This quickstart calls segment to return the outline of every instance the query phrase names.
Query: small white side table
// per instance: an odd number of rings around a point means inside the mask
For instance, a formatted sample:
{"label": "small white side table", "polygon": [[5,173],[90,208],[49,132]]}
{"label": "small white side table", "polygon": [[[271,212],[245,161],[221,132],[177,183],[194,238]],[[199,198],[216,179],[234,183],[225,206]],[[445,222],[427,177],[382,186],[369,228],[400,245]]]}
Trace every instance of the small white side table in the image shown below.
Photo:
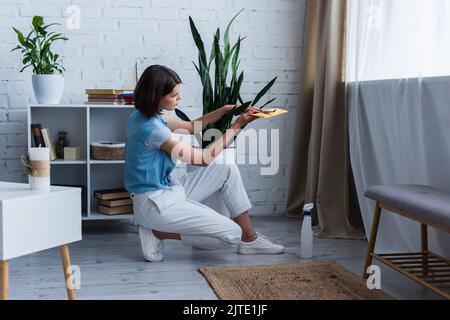
{"label": "small white side table", "polygon": [[6,182],[0,182],[0,299],[8,299],[9,293],[9,271],[8,261],[14,258],[56,247],[60,247],[60,252],[63,266],[68,298],[72,300],[76,298],[72,286],[68,284],[72,275],[69,252],[67,244],[82,240],[81,227],[81,188],[57,187],[52,186],[50,192],[40,192],[31,190],[29,184],[25,184]]}

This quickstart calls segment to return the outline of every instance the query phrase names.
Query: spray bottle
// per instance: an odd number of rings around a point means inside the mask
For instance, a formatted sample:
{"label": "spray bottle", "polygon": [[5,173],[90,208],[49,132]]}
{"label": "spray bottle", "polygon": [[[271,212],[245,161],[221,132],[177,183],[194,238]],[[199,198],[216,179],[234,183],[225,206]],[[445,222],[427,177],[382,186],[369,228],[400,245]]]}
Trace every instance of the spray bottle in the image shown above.
{"label": "spray bottle", "polygon": [[305,204],[303,209],[304,215],[301,232],[301,238],[300,255],[302,259],[307,259],[313,257],[313,243],[312,220],[312,216],[314,208],[314,203],[308,203],[310,204]]}

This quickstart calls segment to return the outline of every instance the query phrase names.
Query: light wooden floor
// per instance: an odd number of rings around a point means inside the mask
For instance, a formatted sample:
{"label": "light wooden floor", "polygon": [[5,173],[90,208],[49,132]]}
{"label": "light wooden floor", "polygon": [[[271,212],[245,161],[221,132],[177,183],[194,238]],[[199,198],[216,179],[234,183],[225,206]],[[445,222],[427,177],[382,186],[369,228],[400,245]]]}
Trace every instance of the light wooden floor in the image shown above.
{"label": "light wooden floor", "polygon": [[[299,256],[300,221],[279,217],[268,218],[253,218],[254,224],[259,231],[287,247],[287,251],[284,255],[266,256],[245,256],[236,254],[233,250],[207,251],[193,249],[175,241],[166,241],[164,253],[165,259],[162,263],[150,263],[143,261],[139,240],[134,226],[123,222],[97,222],[84,225],[83,241],[70,245],[71,262],[81,268],[81,290],[76,291],[77,299],[217,299],[206,281],[197,270],[200,266],[219,266],[261,264],[292,263],[302,262]],[[52,249],[10,261],[10,299],[66,299],[66,294],[62,269],[58,249]],[[335,260],[359,276],[362,270],[366,249],[366,241],[323,240],[315,238],[315,260]],[[396,299],[438,299],[436,295],[386,267],[382,267],[382,289]]]}

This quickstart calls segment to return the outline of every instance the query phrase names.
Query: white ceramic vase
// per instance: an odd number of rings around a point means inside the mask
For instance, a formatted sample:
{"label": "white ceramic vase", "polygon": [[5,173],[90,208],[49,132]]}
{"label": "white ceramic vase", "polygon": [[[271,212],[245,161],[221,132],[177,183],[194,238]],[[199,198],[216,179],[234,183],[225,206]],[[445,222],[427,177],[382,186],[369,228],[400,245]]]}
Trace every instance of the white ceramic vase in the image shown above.
{"label": "white ceramic vase", "polygon": [[60,75],[42,75],[32,74],[32,83],[35,96],[39,104],[59,104],[63,95],[65,79]]}

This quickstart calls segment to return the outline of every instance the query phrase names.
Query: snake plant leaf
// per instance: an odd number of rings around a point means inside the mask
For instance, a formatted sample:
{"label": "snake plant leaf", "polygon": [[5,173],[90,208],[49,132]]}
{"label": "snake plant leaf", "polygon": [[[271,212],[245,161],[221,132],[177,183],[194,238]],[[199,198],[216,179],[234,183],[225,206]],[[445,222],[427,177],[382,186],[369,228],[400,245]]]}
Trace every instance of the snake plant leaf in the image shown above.
{"label": "snake plant leaf", "polygon": [[191,121],[187,115],[183,112],[177,108],[175,110],[176,115],[182,120],[185,121]]}
{"label": "snake plant leaf", "polygon": [[204,114],[207,113],[208,107],[212,106],[214,97],[213,96],[213,92],[211,79],[208,71],[202,61],[200,59],[200,65],[199,69],[200,69],[199,73],[200,75],[203,88],[203,110]]}
{"label": "snake plant leaf", "polygon": [[239,65],[238,61],[239,57],[241,42],[242,41],[240,35],[236,44],[236,47],[232,61],[232,78],[235,79],[237,74],[237,72]]}
{"label": "snake plant leaf", "polygon": [[223,100],[223,77],[222,79],[223,71],[223,64],[222,62],[223,58],[219,43],[220,43],[220,30],[218,27],[216,34],[214,38],[214,42],[213,44],[215,52],[215,99],[214,103],[215,108],[222,106]]}
{"label": "snake plant leaf", "polygon": [[228,25],[224,34],[224,52],[226,56],[230,51],[230,47],[229,34],[230,28],[235,19],[243,12],[244,8],[243,8],[231,19]]}
{"label": "snake plant leaf", "polygon": [[270,100],[260,107],[260,109],[262,109],[277,99],[278,98],[274,98]]}
{"label": "snake plant leaf", "polygon": [[243,104],[237,108],[235,110],[233,114],[236,116],[238,116],[247,110],[250,105],[251,105],[251,101],[247,102]]}
{"label": "snake plant leaf", "polygon": [[207,67],[208,73],[210,70],[211,65],[215,58],[215,53],[214,46],[212,46],[210,55],[210,59],[208,64]]}
{"label": "snake plant leaf", "polygon": [[257,95],[253,101],[251,105],[254,106],[258,103],[261,98],[267,93],[274,84],[276,82],[277,78],[276,76],[275,78],[266,85]]}
{"label": "snake plant leaf", "polygon": [[230,100],[232,90],[231,87],[225,87],[223,95],[223,100],[225,101],[224,104],[229,102]]}
{"label": "snake plant leaf", "polygon": [[[209,60],[207,60],[204,44],[192,18],[189,16],[189,21],[193,38],[198,51],[198,64],[194,63],[195,68],[200,77],[203,88],[203,114],[206,114],[219,108],[226,104],[235,104],[240,103],[241,105],[224,115],[216,123],[210,124],[202,132],[210,128],[215,128],[219,130],[223,133],[231,126],[233,117],[242,114],[252,103],[252,101],[244,102],[240,93],[244,79],[244,72],[239,70],[241,64],[240,55],[241,47],[245,37],[240,36],[234,46],[230,41],[230,34],[231,28],[237,17],[241,14],[244,9],[242,9],[228,23],[223,36],[223,47],[221,47],[221,36],[219,27],[214,34]],[[253,102],[256,103],[268,92],[275,82],[276,78],[259,92]],[[202,141],[202,146],[206,147],[212,142],[206,141]],[[210,73],[211,67],[214,62],[214,74]],[[229,83],[228,76],[231,72],[231,80]],[[270,100],[266,105],[274,101]]]}
{"label": "snake plant leaf", "polygon": [[231,58],[233,55],[233,53],[236,49],[238,45],[238,43],[236,43],[229,52],[224,54],[224,58],[223,69],[224,70],[223,75],[223,79],[224,83],[226,83],[227,75],[228,75],[228,71],[231,59]]}
{"label": "snake plant leaf", "polygon": [[200,58],[206,66],[207,64],[206,55],[205,51],[204,44],[199,33],[191,16],[189,16],[189,19],[191,31],[192,35],[193,35],[194,41],[199,51]]}
{"label": "snake plant leaf", "polygon": [[195,63],[196,62],[192,62],[192,63],[197,71],[200,77],[201,77],[202,73],[201,75],[201,72],[199,68]]}
{"label": "snake plant leaf", "polygon": [[242,71],[237,81],[234,85],[230,100],[231,105],[232,104],[236,104],[239,96],[240,89],[244,79],[244,72]]}

